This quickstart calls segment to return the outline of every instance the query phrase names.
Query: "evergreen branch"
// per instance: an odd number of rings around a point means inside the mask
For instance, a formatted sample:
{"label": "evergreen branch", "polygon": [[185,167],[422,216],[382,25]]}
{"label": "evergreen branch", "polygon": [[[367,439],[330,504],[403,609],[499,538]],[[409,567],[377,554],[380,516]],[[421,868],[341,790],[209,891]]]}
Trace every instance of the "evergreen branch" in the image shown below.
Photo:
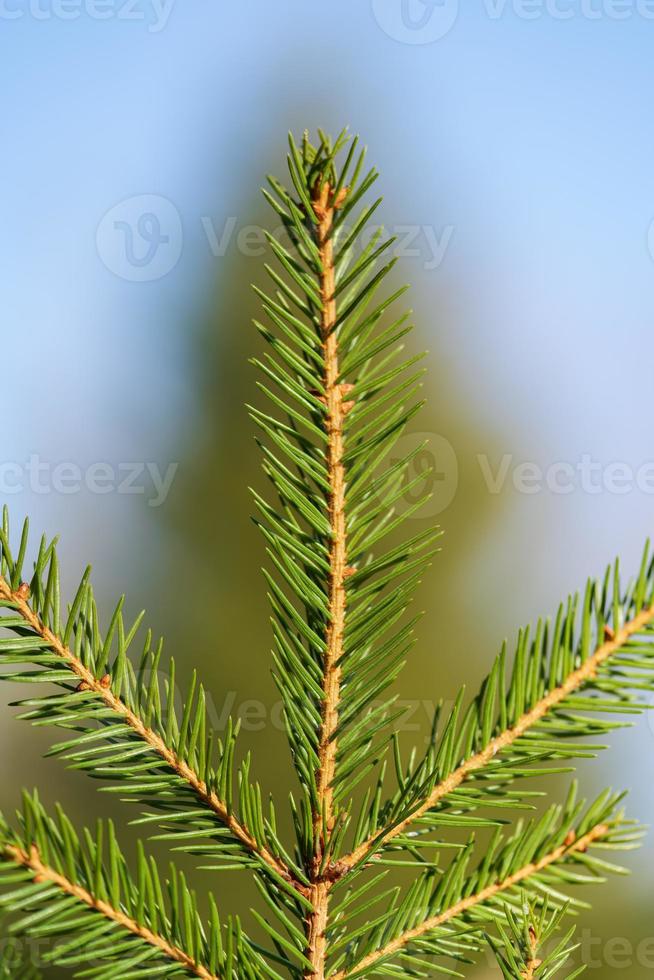
{"label": "evergreen branch", "polygon": [[100,900],[84,888],[78,885],[43,862],[37,848],[33,845],[29,853],[15,846],[6,846],[0,853],[0,859],[5,862],[28,870],[35,885],[51,885],[62,894],[70,897],[151,946],[168,959],[183,966],[190,974],[206,980],[219,980],[218,975],[211,972],[201,964],[195,962],[181,949],[171,944],[162,937],[129,916],[119,908],[114,908],[110,903]]}
{"label": "evergreen branch", "polygon": [[[594,846],[611,845],[612,837],[620,826],[620,820],[604,818],[590,827],[566,832],[565,823],[552,834],[551,821],[557,815],[554,807],[540,823],[532,828],[519,828],[515,836],[499,854],[492,865],[498,871],[510,867],[509,872],[495,878],[478,890],[471,890],[476,880],[463,878],[467,855],[448,874],[442,882],[435,904],[439,904],[443,889],[448,896],[448,877],[450,881],[448,898],[453,893],[461,896],[446,908],[427,916],[417,914],[418,922],[414,927],[404,929],[387,942],[369,952],[350,967],[342,968],[330,974],[330,980],[350,980],[368,975],[384,962],[394,956],[421,952],[421,941],[428,940],[430,934],[458,920],[474,921],[477,914],[501,916],[501,908],[493,907],[497,899],[521,886],[525,887],[534,881],[537,885],[544,874],[568,863],[579,863],[588,868],[593,867],[589,849]],[[530,845],[531,857],[517,868],[511,869],[512,859],[524,853],[526,842]],[[400,906],[397,918],[401,922],[408,918],[413,910]],[[437,943],[432,946],[428,945],[422,949],[422,954],[439,952]],[[478,873],[477,878],[488,877],[488,859],[482,874]],[[542,854],[544,843],[549,848]],[[544,881],[539,884],[546,889]],[[596,803],[591,813],[598,807]]]}
{"label": "evergreen branch", "polygon": [[95,836],[86,831],[81,839],[59,807],[55,819],[48,817],[36,796],[24,796],[20,831],[11,830],[0,817],[0,906],[15,918],[11,932],[31,937],[56,937],[57,943],[46,956],[51,963],[76,970],[75,976],[117,977],[142,976],[177,976],[198,977],[204,980],[235,980],[244,976],[238,963],[252,952],[245,937],[229,923],[229,938],[226,943],[214,904],[208,932],[200,922],[195,895],[187,888],[184,878],[172,868],[170,881],[162,884],[155,863],[138,850],[138,876],[131,877],[116,840],[112,824],[99,823]]}
{"label": "evergreen branch", "polygon": [[289,877],[289,871],[264,847],[260,847],[254,835],[230,811],[226,803],[217,796],[191,767],[171,749],[166,744],[162,737],[148,727],[120,698],[113,694],[107,681],[108,675],[98,679],[50,629],[43,624],[27,603],[25,586],[21,585],[18,590],[12,590],[4,578],[0,577],[0,598],[10,602],[33,632],[42,637],[47,648],[53,650],[79,680],[83,690],[92,692],[100,698],[109,709],[123,720],[126,725],[155,752],[176,775],[191,788],[201,802],[211,809],[217,818],[226,826],[245,848],[253,852],[283,877]]}
{"label": "evergreen branch", "polygon": [[257,290],[276,333],[256,324],[275,355],[254,363],[277,388],[258,385],[285,421],[251,408],[251,416],[273,445],[263,446],[265,471],[280,498],[279,513],[255,494],[270,557],[281,582],[265,571],[275,618],[275,678],[283,696],[287,731],[304,796],[296,815],[299,849],[309,881],[313,912],[306,918],[308,977],[323,978],[329,900],[332,883],[329,867],[350,817],[342,804],[390,746],[390,733],[379,743],[380,714],[375,725],[365,709],[393,682],[408,644],[403,630],[397,634],[399,649],[383,635],[404,615],[434,534],[420,535],[406,545],[374,556],[375,547],[409,515],[396,516],[394,508],[410,459],[401,460],[379,479],[374,473],[418,407],[407,401],[416,392],[416,374],[407,381],[399,378],[414,360],[395,364],[407,329],[405,316],[384,328],[380,319],[403,289],[380,301],[375,298],[395,260],[375,268],[393,240],[381,243],[377,232],[358,258],[353,255],[358,233],[377,205],[365,209],[349,231],[343,221],[376,178],[374,170],[360,180],[363,153],[353,169],[355,140],[339,173],[334,161],[348,139],[344,133],[333,144],[324,136],[316,149],[305,139],[299,149],[290,137],[289,171],[296,197],[272,177],[268,181],[278,200],[266,194],[290,234],[293,252],[270,235],[268,239],[281,271],[266,267],[278,292],[274,299]]}
{"label": "evergreen branch", "polygon": [[[119,606],[104,642],[99,635],[91,592],[85,575],[65,625],[59,623],[57,554],[42,543],[31,585],[19,581],[22,562],[12,560],[6,527],[0,536],[4,574],[0,575],[0,603],[14,614],[0,619],[0,624],[17,636],[0,640],[0,665],[29,661],[42,670],[2,674],[3,680],[54,682],[65,689],[64,695],[21,702],[35,709],[24,716],[36,723],[52,723],[76,730],[75,738],[55,747],[53,754],[65,753],[75,767],[90,770],[91,775],[132,781],[131,794],[153,801],[160,812],[173,809],[170,817],[157,814],[157,821],[172,820],[175,828],[161,837],[177,841],[181,815],[190,827],[180,848],[229,860],[232,867],[244,861],[221,836],[227,831],[242,853],[294,889],[304,889],[279,854],[273,854],[266,841],[257,788],[248,786],[246,765],[240,774],[241,802],[259,825],[257,832],[235,814],[230,798],[235,734],[230,730],[216,772],[212,767],[212,735],[207,737],[203,691],[195,699],[195,687],[187,701],[181,725],[174,716],[174,673],[166,680],[168,704],[163,709],[157,676],[161,650],[150,655],[148,639],[138,678],[129,679],[131,668],[124,655],[131,637],[125,637]],[[179,788],[189,793],[207,812],[192,810],[179,799]],[[119,653],[112,666],[109,662],[109,648],[113,632],[119,632]],[[207,814],[223,828],[207,840]],[[136,698],[129,696],[130,686],[138,692]],[[93,720],[99,723],[97,728],[86,727]],[[28,601],[32,597],[41,614]],[[47,565],[47,584],[42,580]],[[271,829],[267,837],[276,838]]]}
{"label": "evergreen branch", "polygon": [[361,179],[364,153],[355,161],[355,139],[339,174],[334,161],[348,139],[344,133],[333,144],[325,136],[315,149],[305,137],[299,149],[290,138],[289,169],[295,195],[271,177],[270,184],[279,200],[271,202],[286,224],[294,251],[270,238],[282,274],[268,267],[277,291],[274,299],[256,289],[275,331],[256,324],[274,354],[254,363],[277,388],[259,385],[285,420],[251,409],[251,416],[273,445],[263,446],[265,471],[280,499],[279,510],[254,494],[277,577],[266,573],[275,620],[275,678],[283,696],[287,733],[304,797],[298,811],[298,845],[304,865],[310,870],[319,861],[321,875],[336,853],[346,799],[391,746],[389,725],[379,740],[383,711],[374,725],[367,709],[395,679],[411,640],[401,629],[395,645],[386,635],[406,612],[421,571],[429,560],[434,530],[418,535],[404,546],[375,554],[384,537],[412,515],[395,513],[412,454],[390,466],[381,477],[377,472],[418,406],[411,404],[418,376],[400,377],[416,359],[398,362],[406,316],[383,328],[381,318],[403,289],[369,308],[393,263],[374,269],[383,250],[377,232],[358,258],[354,256],[355,240],[373,209],[366,207],[349,231],[343,221],[375,179],[374,170]]}
{"label": "evergreen branch", "polygon": [[[601,680],[600,671],[616,654],[624,650],[631,638],[643,633],[654,622],[654,603],[641,608],[634,617],[615,631],[605,623],[603,632],[606,639],[588,656],[579,658],[583,661],[559,684],[550,690],[518,718],[517,722],[489,740],[481,750],[470,756],[433,787],[428,794],[401,819],[379,833],[373,833],[333,867],[334,875],[340,876],[347,873],[383,848],[404,835],[409,827],[433,810],[469,778],[495,761],[499,755],[536,727],[548,715],[568,700],[570,696]],[[596,700],[595,707],[601,709],[602,700]],[[586,710],[592,710],[594,704],[584,704]],[[500,669],[503,669],[503,661],[499,661]],[[588,616],[591,608],[587,602]],[[630,686],[627,678],[625,686]]]}
{"label": "evergreen branch", "polygon": [[[568,910],[566,905],[551,914],[548,898],[539,909],[534,902],[530,902],[523,896],[520,910],[514,911],[508,904],[504,909],[505,924],[498,923],[498,937],[488,934],[486,938],[494,952],[505,980],[549,980],[568,964],[570,957],[577,947],[569,944],[576,930],[572,927],[552,949],[546,950],[545,945],[560,928],[562,920]],[[566,980],[574,980],[587,968],[582,966],[567,974]]]}

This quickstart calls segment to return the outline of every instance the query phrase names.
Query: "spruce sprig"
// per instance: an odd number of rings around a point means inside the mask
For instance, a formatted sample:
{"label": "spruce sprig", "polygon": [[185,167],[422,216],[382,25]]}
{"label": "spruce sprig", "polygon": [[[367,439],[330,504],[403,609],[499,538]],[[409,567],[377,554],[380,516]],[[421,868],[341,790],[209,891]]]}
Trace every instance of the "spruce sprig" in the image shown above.
{"label": "spruce sprig", "polygon": [[[404,524],[423,503],[400,507],[408,488],[419,491],[424,476],[410,478],[415,449],[396,460],[390,456],[420,406],[421,358],[403,349],[411,328],[408,315],[395,309],[405,289],[388,288],[393,241],[377,229],[361,247],[362,234],[381,201],[367,199],[378,174],[365,168],[365,151],[344,132],[336,139],[289,141],[289,187],[271,177],[265,195],[284,225],[284,236],[270,236],[269,292],[259,289],[266,352],[254,361],[267,407],[250,406],[272,494],[253,493],[268,556],[265,573],[272,611],[273,673],[281,695],[295,781],[290,806],[295,840],[284,840],[276,828],[280,801],[265,800],[248,754],[240,751],[236,719],[218,734],[209,725],[205,690],[195,675],[179,709],[176,668],[152,633],[124,620],[122,599],[103,626],[87,572],[69,606],[61,604],[56,543],[42,539],[29,574],[27,523],[14,553],[6,511],[0,533],[0,659],[6,680],[37,685],[35,696],[20,702],[24,720],[66,732],[49,751],[142,808],[134,823],[210,870],[238,869],[253,876],[262,899],[249,931],[218,912],[210,892],[208,916],[174,863],[164,875],[140,845],[132,867],[109,824],[78,832],[59,809],[50,817],[35,795],[26,795],[16,826],[0,822],[0,904],[15,935],[50,940],[47,960],[79,976],[103,978],[150,976],[348,980],[360,977],[424,977],[465,964],[487,944],[494,949],[505,976],[547,978],[567,962],[569,936],[549,955],[540,954],[568,908],[584,907],[567,889],[619,870],[605,854],[637,846],[641,830],[622,815],[621,798],[607,791],[589,805],[579,801],[574,783],[564,804],[540,811],[537,795],[522,788],[525,777],[568,772],[574,759],[594,754],[597,742],[645,706],[654,668],[654,565],[647,548],[636,580],[623,587],[618,564],[560,607],[556,616],[520,633],[511,662],[504,646],[476,697],[468,703],[461,691],[451,711],[436,710],[428,748],[404,757],[397,732],[403,719],[392,689],[414,640],[411,604],[422,575],[437,550],[438,528],[403,535]],[[393,873],[399,867],[412,873],[410,885]],[[25,977],[39,976],[34,964],[25,963]]]}
{"label": "spruce sprig", "polygon": [[[498,924],[498,936],[489,935],[488,940],[496,955],[503,977],[507,980],[548,980],[555,976],[562,980],[574,980],[586,970],[585,964],[568,972],[570,966],[570,958],[577,948],[576,944],[571,944],[575,931],[573,926],[550,948],[545,947],[562,927],[562,921],[567,910],[565,905],[550,913],[548,900],[538,907],[524,897],[521,910],[505,909],[506,924]],[[567,973],[564,979],[560,971],[565,968]]]}

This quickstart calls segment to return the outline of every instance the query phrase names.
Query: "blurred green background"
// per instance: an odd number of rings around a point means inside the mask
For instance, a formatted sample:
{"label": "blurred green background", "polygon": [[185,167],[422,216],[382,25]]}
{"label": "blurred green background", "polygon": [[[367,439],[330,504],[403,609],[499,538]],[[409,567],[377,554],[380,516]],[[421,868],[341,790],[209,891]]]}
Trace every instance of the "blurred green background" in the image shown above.
{"label": "blurred green background", "polygon": [[[2,264],[7,278],[3,357],[5,397],[0,486],[16,522],[28,512],[35,532],[61,533],[64,576],[69,588],[89,560],[104,610],[124,590],[133,613],[143,607],[188,676],[195,666],[213,693],[216,726],[230,710],[241,715],[262,783],[282,800],[292,784],[269,669],[270,635],[261,566],[264,546],[250,520],[249,486],[262,486],[257,449],[243,403],[254,398],[254,375],[246,363],[259,344],[250,322],[258,307],[248,284],[263,280],[260,226],[275,227],[257,191],[267,170],[283,175],[286,130],[351,125],[369,145],[385,198],[380,220],[401,237],[400,278],[413,282],[414,349],[428,347],[427,405],[408,438],[429,433],[438,475],[433,505],[415,523],[438,519],[446,530],[442,549],[418,595],[426,616],[400,691],[412,706],[413,739],[424,739],[434,701],[452,699],[462,681],[474,689],[503,638],[556,604],[619,552],[630,574],[652,525],[652,488],[641,473],[652,461],[651,333],[654,268],[647,241],[654,210],[649,99],[653,24],[635,5],[629,17],[613,17],[611,6],[568,5],[573,17],[556,17],[551,3],[530,19],[518,7],[412,4],[352,4],[258,3],[219,7],[194,1],[165,8],[143,2],[129,18],[117,2],[102,21],[80,3],[78,17],[62,18],[55,7],[7,4],[0,13],[5,136]],[[654,968],[652,841],[629,861],[633,874],[591,894],[596,909],[579,922],[590,977],[646,979]],[[11,709],[0,708],[0,806],[13,810],[22,785],[36,786],[81,819],[111,812],[124,827],[130,812],[42,755],[50,740],[13,721]],[[654,728],[643,718],[582,774],[588,794],[607,784],[631,789],[631,814],[648,823],[654,803]],[[213,880],[196,873],[197,888],[215,887],[221,908],[243,911],[253,895],[235,874]],[[94,464],[107,464],[117,476],[106,493],[90,490],[86,476]],[[544,478],[522,484],[517,466],[539,466]],[[156,493],[151,472],[172,477],[168,492]],[[591,487],[577,475],[587,457],[595,468]],[[61,463],[76,467],[81,480],[61,480]],[[475,978],[496,977],[492,964],[480,963]],[[131,487],[120,485],[130,468],[140,471]],[[551,795],[564,792],[564,780],[546,784]],[[5,688],[3,704],[22,692]]]}

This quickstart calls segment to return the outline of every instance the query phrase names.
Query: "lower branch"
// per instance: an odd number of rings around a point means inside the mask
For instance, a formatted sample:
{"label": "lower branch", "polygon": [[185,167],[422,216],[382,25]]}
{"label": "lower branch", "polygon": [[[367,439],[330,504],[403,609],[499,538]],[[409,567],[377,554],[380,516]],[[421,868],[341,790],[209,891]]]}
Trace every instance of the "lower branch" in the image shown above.
{"label": "lower branch", "polygon": [[365,859],[369,852],[387,844],[404,833],[410,825],[436,806],[442,799],[455,790],[470,776],[493,761],[500,752],[509,747],[567,698],[596,677],[598,669],[626,644],[628,640],[654,621],[654,606],[649,606],[598,647],[593,654],[558,687],[551,691],[519,719],[515,726],[503,732],[491,740],[485,748],[464,762],[432,790],[428,797],[408,816],[388,830],[383,830],[362,843],[351,853],[338,862],[332,870],[337,877],[341,877]]}
{"label": "lower branch", "polygon": [[481,891],[462,900],[445,911],[426,920],[419,925],[397,937],[382,948],[369,954],[351,969],[332,974],[329,980],[346,980],[350,977],[362,975],[382,960],[400,952],[425,934],[464,914],[479,905],[513,888],[522,882],[568,856],[577,853],[584,853],[590,845],[606,836],[609,829],[606,824],[600,824],[583,836],[569,844],[565,843],[542,858],[538,862],[530,863],[502,881],[491,884]]}
{"label": "lower branch", "polygon": [[31,871],[35,883],[49,883],[81,903],[160,951],[165,957],[181,965],[191,973],[203,980],[221,980],[218,976],[196,961],[181,949],[171,944],[165,939],[126,915],[122,910],[115,908],[107,902],[96,899],[92,894],[82,887],[73,883],[64,876],[43,862],[37,848],[33,847],[27,852],[15,846],[9,846],[3,849],[4,856],[14,863]]}
{"label": "lower branch", "polygon": [[0,599],[11,602],[24,621],[37,635],[41,636],[49,648],[56,653],[76,677],[85,690],[92,691],[142,739],[190,788],[201,802],[209,808],[223,825],[227,827],[243,847],[259,857],[280,876],[291,883],[301,892],[305,888],[293,878],[288,868],[264,847],[259,845],[254,836],[230,811],[226,803],[217,796],[193,769],[168,746],[162,737],[146,725],[111,689],[109,675],[100,680],[86,667],[52,630],[46,626],[32,609],[26,598],[27,586],[22,586],[14,592],[5,580],[0,576]]}

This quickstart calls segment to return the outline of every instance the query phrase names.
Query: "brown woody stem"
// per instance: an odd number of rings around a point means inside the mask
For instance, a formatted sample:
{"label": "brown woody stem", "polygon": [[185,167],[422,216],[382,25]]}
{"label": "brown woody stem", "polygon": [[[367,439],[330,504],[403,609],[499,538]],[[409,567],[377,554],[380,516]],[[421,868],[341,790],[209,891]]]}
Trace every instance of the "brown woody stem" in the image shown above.
{"label": "brown woody stem", "polygon": [[135,921],[120,909],[115,908],[107,902],[95,898],[92,894],[43,862],[37,848],[33,846],[29,852],[15,846],[10,846],[3,849],[3,856],[14,863],[30,870],[36,883],[49,882],[67,894],[157,949],[170,960],[182,965],[190,972],[203,980],[221,980],[218,976],[196,961],[186,953],[146,927]]}
{"label": "brown woody stem", "polygon": [[615,653],[623,647],[630,637],[640,632],[654,620],[654,605],[646,608],[598,647],[592,655],[559,686],[544,697],[511,728],[492,739],[482,751],[469,758],[433,789],[426,799],[405,819],[385,832],[372,836],[334,866],[333,871],[337,877],[341,877],[362,861],[371,850],[387,844],[405,832],[410,825],[436,806],[441,800],[456,789],[470,776],[487,765],[503,750],[509,747],[569,696],[595,677],[598,670]]}
{"label": "brown woody stem", "polygon": [[605,824],[600,824],[587,833],[570,843],[566,842],[536,862],[526,865],[502,881],[493,883],[477,893],[463,899],[448,909],[430,918],[393,940],[382,948],[371,953],[365,957],[351,969],[332,974],[329,980],[345,980],[349,977],[360,974],[374,967],[379,961],[399,952],[427,933],[464,914],[479,905],[512,888],[533,876],[545,870],[551,865],[576,853],[584,853],[590,845],[606,836],[610,828]]}
{"label": "brown woody stem", "polygon": [[537,969],[541,966],[542,962],[538,957],[539,947],[538,937],[533,929],[530,925],[529,930],[529,960],[522,974],[521,980],[535,980]]}
{"label": "brown woody stem", "polygon": [[313,831],[314,847],[311,896],[313,907],[306,924],[307,946],[306,954],[313,968],[305,970],[305,980],[325,980],[326,932],[331,884],[321,872],[325,847],[334,827],[333,784],[337,752],[336,734],[338,723],[346,600],[347,554],[343,425],[348,406],[343,397],[346,387],[339,383],[339,354],[336,330],[335,274],[332,236],[334,213],[343,200],[335,201],[329,182],[314,190],[313,207],[318,220],[317,238],[322,266],[321,283],[321,335],[324,364],[324,395],[326,407],[327,447],[327,466],[329,486],[328,512],[331,531],[328,598],[329,608],[323,669],[323,701],[318,753],[319,765],[316,773],[317,799],[313,814]]}
{"label": "brown woody stem", "polygon": [[160,735],[148,728],[142,721],[112,690],[107,678],[99,679],[86,667],[52,630],[45,625],[29,605],[22,588],[13,592],[4,578],[0,577],[0,598],[11,602],[29,627],[43,638],[49,648],[60,657],[79,680],[83,689],[93,692],[135,732],[193,791],[199,800],[211,810],[222,824],[226,826],[242,845],[304,894],[307,887],[294,879],[288,868],[264,847],[260,846],[249,829],[237,819],[227,806],[196,772],[167,745]]}

